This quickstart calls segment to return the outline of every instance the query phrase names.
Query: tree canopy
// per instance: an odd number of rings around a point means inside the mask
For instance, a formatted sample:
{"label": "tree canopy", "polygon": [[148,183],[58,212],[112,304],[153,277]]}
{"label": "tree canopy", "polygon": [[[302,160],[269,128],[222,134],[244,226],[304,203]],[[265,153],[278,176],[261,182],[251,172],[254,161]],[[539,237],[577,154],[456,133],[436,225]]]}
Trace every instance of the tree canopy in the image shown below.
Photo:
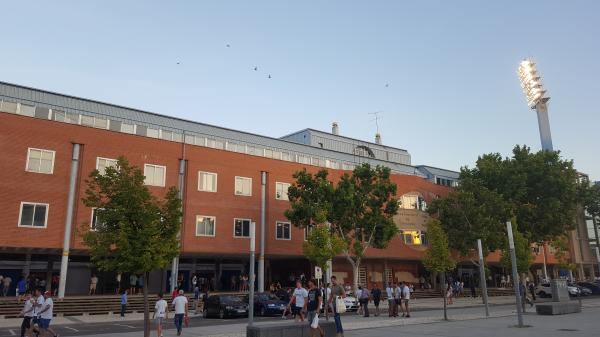
{"label": "tree canopy", "polygon": [[[524,235],[517,230],[517,226],[513,226],[513,239],[515,248],[515,252],[517,263],[517,271],[520,273],[527,273],[534,259],[534,256],[531,248],[531,244]],[[502,250],[501,261],[500,261],[503,267],[509,270],[512,268],[512,263],[509,248],[508,239],[506,239],[504,249]]]}
{"label": "tree canopy", "polygon": [[559,152],[546,150],[533,153],[527,146],[515,146],[512,157],[504,158],[499,154],[486,154],[479,157],[474,168],[465,167],[461,169],[458,187],[447,196],[433,201],[429,208],[429,212],[438,216],[450,238],[450,245],[464,254],[476,247],[476,238],[481,238],[485,253],[504,247],[506,233],[504,222],[514,217],[519,231],[530,242],[540,242],[552,240],[573,228],[577,205],[581,200],[578,191],[577,174],[571,161],[561,159]]}
{"label": "tree canopy", "polygon": [[368,248],[384,249],[396,234],[398,230],[392,218],[398,212],[398,202],[395,195],[397,187],[390,179],[390,169],[382,166],[372,167],[366,163],[355,168],[351,174],[344,174],[337,183],[329,182],[328,177],[328,171],[322,170],[313,175],[305,170],[296,172],[293,176],[297,181],[289,188],[290,209],[285,212],[286,217],[296,226],[304,228],[320,224],[324,220],[330,224],[332,232],[345,242],[343,252],[352,266],[355,276],[355,287],[357,281],[358,267]]}
{"label": "tree canopy", "polygon": [[434,219],[430,219],[427,224],[429,241],[429,247],[427,248],[423,262],[424,268],[431,272],[442,273],[450,271],[454,269],[457,263],[451,257],[449,246],[449,239],[441,225],[440,221]]}
{"label": "tree canopy", "polygon": [[177,237],[180,227],[181,215],[181,203],[176,187],[169,188],[163,200],[158,200],[143,183],[145,178],[140,168],[130,165],[125,157],[120,157],[115,167],[106,167],[104,174],[94,169],[86,181],[87,186],[83,202],[86,206],[96,208],[96,219],[95,228],[91,231],[88,223],[82,227],[83,239],[89,250],[91,261],[101,270],[140,274],[144,275],[145,337],[149,335],[148,316],[148,298],[147,289],[149,272],[156,269],[164,268],[179,253],[179,241]]}

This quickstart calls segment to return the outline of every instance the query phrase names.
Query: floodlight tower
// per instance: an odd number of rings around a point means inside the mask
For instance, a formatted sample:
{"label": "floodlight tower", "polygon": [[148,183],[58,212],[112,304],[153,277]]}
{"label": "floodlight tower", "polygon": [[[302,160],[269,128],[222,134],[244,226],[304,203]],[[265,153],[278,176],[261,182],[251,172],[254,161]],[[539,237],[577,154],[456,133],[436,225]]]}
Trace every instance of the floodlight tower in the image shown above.
{"label": "floodlight tower", "polygon": [[548,108],[547,103],[550,97],[546,96],[546,91],[543,87],[540,76],[532,59],[524,59],[520,64],[517,72],[520,80],[523,91],[526,96],[527,102],[530,108],[536,110],[538,119],[538,123],[541,141],[542,150],[548,150],[552,151],[553,149],[550,127],[548,113]]}

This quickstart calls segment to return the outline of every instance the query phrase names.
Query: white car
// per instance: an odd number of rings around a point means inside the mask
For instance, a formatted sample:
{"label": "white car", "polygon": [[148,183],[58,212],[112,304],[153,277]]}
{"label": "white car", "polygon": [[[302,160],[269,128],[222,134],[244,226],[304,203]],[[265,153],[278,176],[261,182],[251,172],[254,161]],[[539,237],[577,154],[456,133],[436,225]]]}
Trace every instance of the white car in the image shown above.
{"label": "white car", "polygon": [[344,299],[344,300],[346,307],[346,311],[349,312],[354,312],[358,310],[359,306],[358,300],[351,294],[347,294],[347,295]]}
{"label": "white car", "polygon": [[[541,283],[536,287],[535,292],[538,296],[542,298],[547,297],[552,297],[552,292],[551,287],[549,283]],[[570,296],[580,296],[580,290],[576,287],[572,286],[568,286],[568,291]]]}

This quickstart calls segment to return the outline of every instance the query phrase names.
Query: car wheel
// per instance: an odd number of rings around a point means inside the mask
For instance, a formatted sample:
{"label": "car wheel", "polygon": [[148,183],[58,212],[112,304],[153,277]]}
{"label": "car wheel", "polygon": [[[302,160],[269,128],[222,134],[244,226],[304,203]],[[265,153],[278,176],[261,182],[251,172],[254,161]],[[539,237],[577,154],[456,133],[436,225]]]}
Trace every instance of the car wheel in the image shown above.
{"label": "car wheel", "polygon": [[219,317],[220,319],[224,319],[226,317],[225,312],[223,309],[220,309],[219,313]]}
{"label": "car wheel", "polygon": [[260,316],[266,316],[266,311],[264,307],[263,306],[260,310]]}

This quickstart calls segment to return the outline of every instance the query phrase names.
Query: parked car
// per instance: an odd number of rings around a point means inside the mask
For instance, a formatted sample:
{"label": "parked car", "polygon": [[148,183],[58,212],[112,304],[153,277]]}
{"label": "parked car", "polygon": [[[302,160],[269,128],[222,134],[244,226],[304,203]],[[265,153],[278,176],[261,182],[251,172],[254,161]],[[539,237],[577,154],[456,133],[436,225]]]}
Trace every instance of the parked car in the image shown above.
{"label": "parked car", "polygon": [[357,299],[353,295],[352,293],[347,293],[346,298],[345,296],[344,300],[346,307],[346,311],[349,312],[355,312],[357,311],[359,307],[359,303]]}
{"label": "parked car", "polygon": [[[254,299],[254,310],[255,314],[262,316],[277,315],[282,315],[286,308],[288,303],[282,300],[277,296],[267,292],[261,293],[256,293]],[[244,303],[249,303],[249,297],[247,294],[244,299]]]}
{"label": "parked car", "polygon": [[600,285],[596,284],[598,283],[584,282],[578,282],[580,283],[576,283],[581,287],[583,287],[589,289],[592,293],[594,295],[600,295]]}
{"label": "parked car", "polygon": [[[552,292],[551,288],[550,283],[541,283],[536,287],[535,292],[538,296],[542,298],[547,297],[552,297]],[[574,286],[569,286],[568,284],[567,289],[568,287],[568,292],[570,296],[580,296],[581,294],[580,290],[578,287]]]}
{"label": "parked car", "polygon": [[221,318],[234,317],[243,317],[248,315],[248,304],[242,301],[240,297],[229,295],[212,295],[207,300],[204,307],[203,315],[205,318],[210,317],[217,317]]}

